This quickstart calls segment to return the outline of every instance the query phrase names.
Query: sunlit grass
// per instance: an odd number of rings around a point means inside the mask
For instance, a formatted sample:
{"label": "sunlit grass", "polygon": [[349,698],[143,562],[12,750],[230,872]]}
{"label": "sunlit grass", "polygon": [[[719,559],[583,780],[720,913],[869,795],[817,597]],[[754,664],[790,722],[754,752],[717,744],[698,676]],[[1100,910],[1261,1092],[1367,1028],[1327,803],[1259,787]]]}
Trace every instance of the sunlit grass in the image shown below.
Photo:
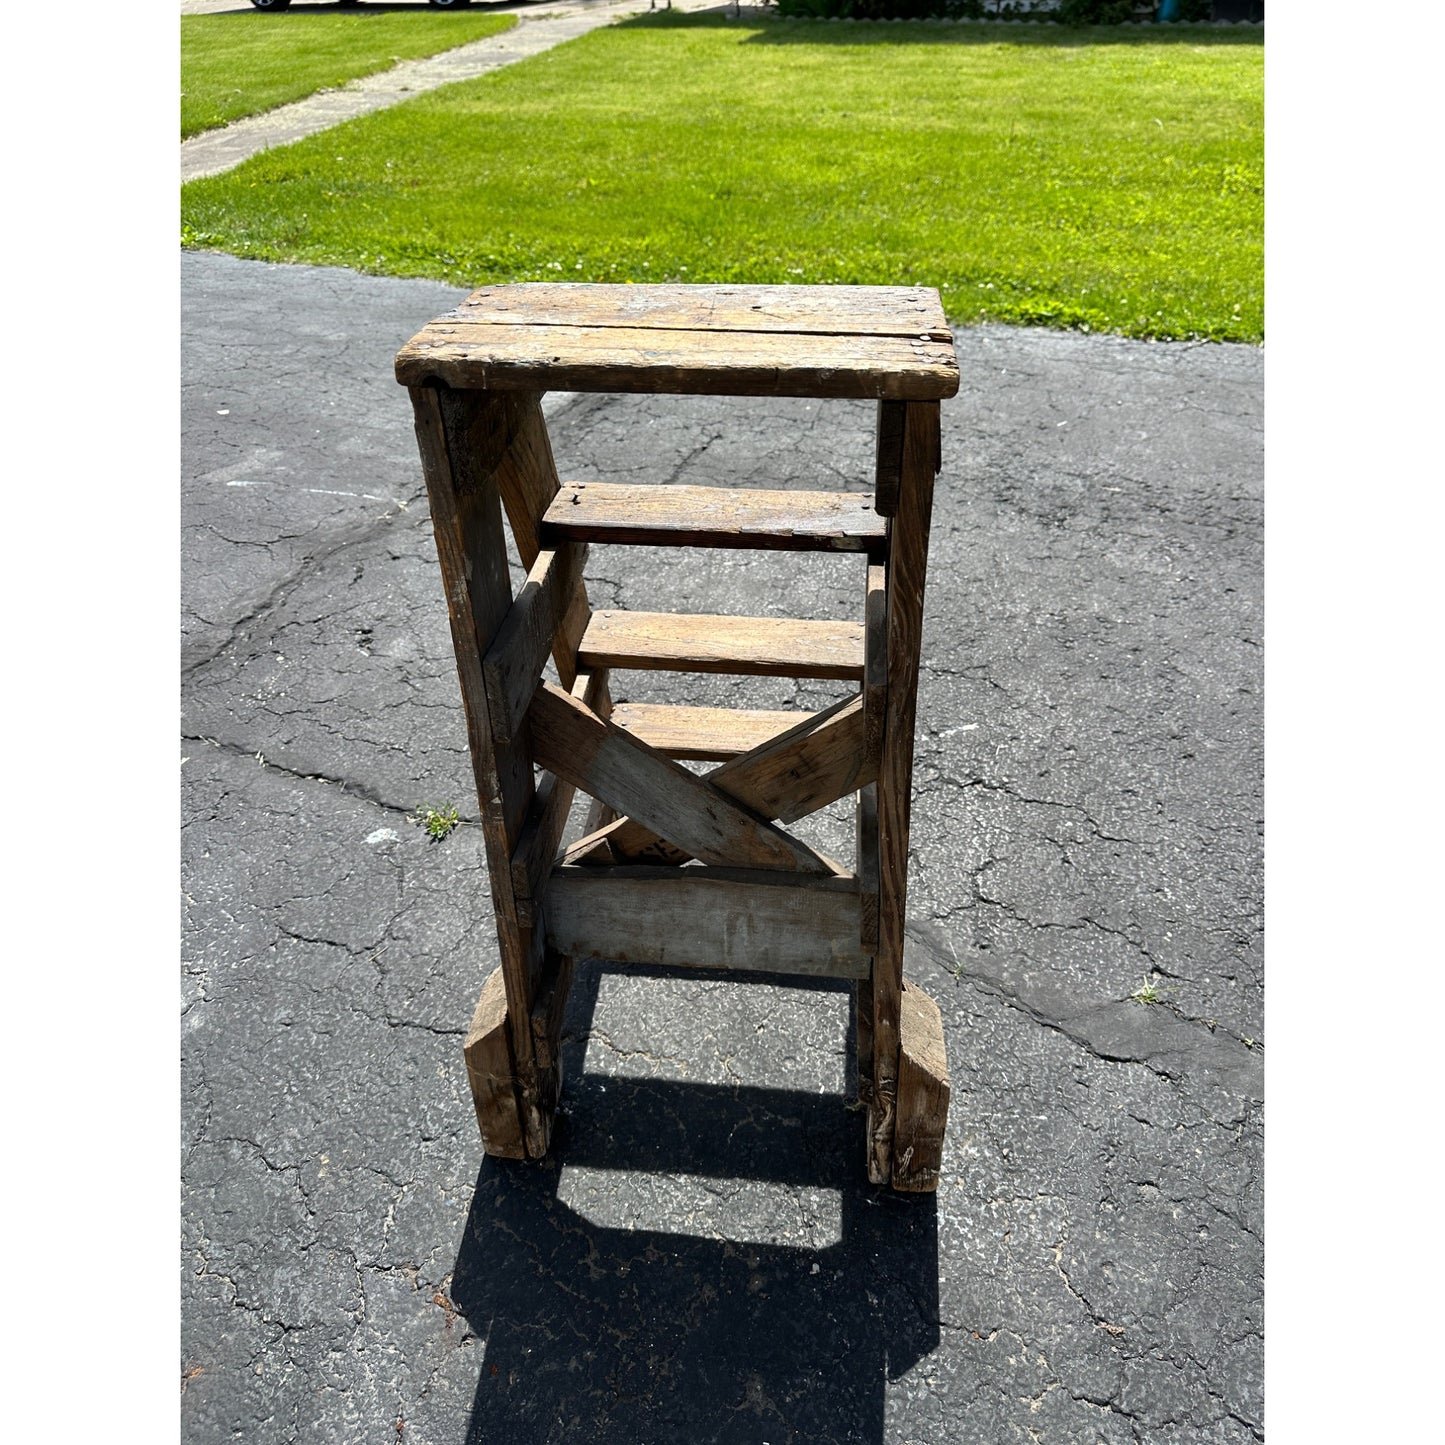
{"label": "sunlit grass", "polygon": [[190,183],[183,190],[184,241],[266,259],[325,263],[468,284],[525,279],[914,283],[939,286],[949,317],[1108,329],[1137,336],[1259,340],[1263,329],[1263,47],[1257,32],[1141,27],[1075,32],[1052,26],[833,25],[672,15],[607,28],[479,80],[451,86],[255,158],[231,173]]}
{"label": "sunlit grass", "polygon": [[342,10],[330,7],[269,13],[240,11],[181,17],[181,134],[182,138],[390,67],[397,60],[424,57],[509,28],[516,17],[447,12]]}

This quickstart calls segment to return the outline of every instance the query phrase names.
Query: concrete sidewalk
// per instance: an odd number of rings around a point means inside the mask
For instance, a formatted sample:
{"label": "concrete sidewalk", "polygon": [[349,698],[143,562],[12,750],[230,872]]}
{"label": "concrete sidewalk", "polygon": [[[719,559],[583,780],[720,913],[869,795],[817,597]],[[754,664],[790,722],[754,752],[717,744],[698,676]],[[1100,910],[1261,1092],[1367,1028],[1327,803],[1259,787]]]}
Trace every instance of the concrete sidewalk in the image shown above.
{"label": "concrete sidewalk", "polygon": [[[568,1015],[566,1104],[554,1159],[525,1167],[484,1160],[467,1091],[460,1041],[496,949],[477,828],[431,844],[406,815],[421,801],[475,807],[445,611],[405,392],[391,378],[395,347],[461,294],[441,285],[184,254],[184,568],[183,1431],[188,1445],[217,1442],[949,1442],[1253,1443],[1262,1428],[1261,351],[984,327],[958,333],[964,388],[945,408],[920,695],[908,971],[942,1006],[954,1087],[942,1184],[936,1197],[900,1198],[865,1184],[861,1120],[846,1110],[846,995],[584,968]],[[867,403],[554,396],[547,405],[563,475],[737,485],[867,487],[873,414]],[[593,549],[588,582],[601,605],[854,616],[862,584],[852,558]],[[762,706],[832,697],[823,685],[747,687]],[[838,808],[809,837],[846,854],[851,823]],[[698,677],[692,700],[723,700],[734,684]],[[1150,979],[1162,1002],[1130,999]],[[633,674],[618,696],[649,695]]]}
{"label": "concrete sidewalk", "polygon": [[[647,8],[637,0],[553,0],[544,4],[490,6],[488,13],[518,15],[518,24],[509,30],[426,58],[399,62],[387,70],[197,135],[180,143],[181,182],[223,172],[266,149],[288,144],[350,119],[384,108],[447,84],[471,79],[534,55]],[[200,0],[189,13],[251,8],[222,0]],[[679,11],[720,8],[716,0],[674,0]]]}

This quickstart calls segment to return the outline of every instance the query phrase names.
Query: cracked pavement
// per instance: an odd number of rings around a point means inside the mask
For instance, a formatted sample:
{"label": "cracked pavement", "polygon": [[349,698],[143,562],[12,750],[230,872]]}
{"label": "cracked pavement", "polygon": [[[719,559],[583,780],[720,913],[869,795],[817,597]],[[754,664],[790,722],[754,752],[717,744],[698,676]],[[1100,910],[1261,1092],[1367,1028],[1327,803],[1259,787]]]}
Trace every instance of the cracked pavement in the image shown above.
{"label": "cracked pavement", "polygon": [[[536,1166],[484,1160],[468,1095],[460,1042],[496,950],[448,629],[406,395],[390,375],[394,349],[462,293],[438,284],[183,255],[183,1437],[192,1445],[223,1441],[466,1442],[1250,1442],[1262,1439],[1262,352],[988,327],[958,333],[963,389],[945,408],[919,702],[907,971],[941,1006],[954,1088],[939,1194],[901,1198],[866,1185],[861,1117],[847,1108],[849,999],[836,988],[580,967],[566,1026],[564,1109],[553,1159]],[[553,396],[546,401],[560,471],[568,477],[865,489],[870,484],[871,405],[783,400]],[[587,573],[596,605],[827,616],[859,615],[861,558],[593,548]],[[616,675],[615,696],[806,707],[836,697],[828,684]],[[851,810],[837,805],[798,830],[837,856],[851,856]],[[459,805],[464,824],[435,843],[408,816],[420,802]]]}

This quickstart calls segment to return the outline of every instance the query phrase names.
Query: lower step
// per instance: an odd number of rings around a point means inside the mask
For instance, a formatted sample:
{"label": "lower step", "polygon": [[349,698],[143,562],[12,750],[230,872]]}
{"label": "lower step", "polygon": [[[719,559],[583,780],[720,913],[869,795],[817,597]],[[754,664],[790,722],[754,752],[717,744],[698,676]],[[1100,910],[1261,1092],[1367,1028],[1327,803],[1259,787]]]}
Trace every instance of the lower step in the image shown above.
{"label": "lower step", "polygon": [[810,712],[753,710],[632,703],[622,703],[615,706],[610,718],[642,741],[674,759],[722,762],[752,750],[816,714]]}

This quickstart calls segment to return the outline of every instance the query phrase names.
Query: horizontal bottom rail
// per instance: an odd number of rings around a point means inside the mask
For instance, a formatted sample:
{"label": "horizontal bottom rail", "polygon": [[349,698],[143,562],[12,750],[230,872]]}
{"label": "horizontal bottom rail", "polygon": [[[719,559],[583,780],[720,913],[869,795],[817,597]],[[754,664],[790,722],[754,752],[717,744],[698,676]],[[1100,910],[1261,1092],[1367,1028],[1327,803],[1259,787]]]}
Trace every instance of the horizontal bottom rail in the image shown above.
{"label": "horizontal bottom rail", "polygon": [[860,896],[857,877],[786,875],[755,870],[691,867],[582,867],[563,864],[552,871],[545,911],[546,942],[558,952],[577,958],[594,956],[616,962],[858,979],[871,976],[872,959],[860,945]]}

